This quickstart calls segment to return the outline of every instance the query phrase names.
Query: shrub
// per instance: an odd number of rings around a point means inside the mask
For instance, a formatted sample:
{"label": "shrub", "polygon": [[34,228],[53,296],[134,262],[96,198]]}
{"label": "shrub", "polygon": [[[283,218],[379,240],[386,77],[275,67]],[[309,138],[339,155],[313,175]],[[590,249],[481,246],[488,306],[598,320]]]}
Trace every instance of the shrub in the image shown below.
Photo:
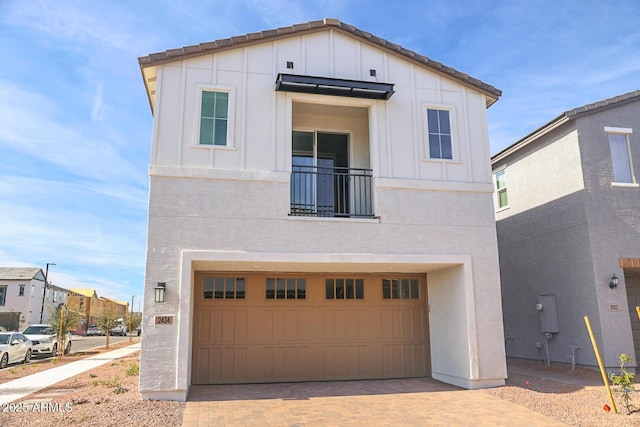
{"label": "shrub", "polygon": [[634,383],[635,376],[634,374],[626,371],[625,366],[626,363],[632,362],[632,358],[628,354],[624,353],[619,355],[620,365],[620,374],[610,373],[609,378],[614,386],[616,386],[615,392],[620,394],[620,403],[626,408],[627,415],[631,414],[634,407],[631,401],[631,393],[635,391]]}

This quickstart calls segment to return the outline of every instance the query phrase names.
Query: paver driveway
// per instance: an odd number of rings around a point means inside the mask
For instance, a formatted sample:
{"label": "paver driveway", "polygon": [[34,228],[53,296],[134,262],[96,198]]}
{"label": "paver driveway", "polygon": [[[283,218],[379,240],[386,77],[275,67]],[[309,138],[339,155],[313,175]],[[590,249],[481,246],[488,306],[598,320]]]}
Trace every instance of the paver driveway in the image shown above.
{"label": "paver driveway", "polygon": [[324,382],[204,386],[191,386],[182,426],[217,426],[221,425],[248,426],[335,426],[352,425],[385,426],[397,425],[408,426],[563,426],[555,420],[520,406],[499,399],[477,390],[466,390],[428,378],[406,379]]}

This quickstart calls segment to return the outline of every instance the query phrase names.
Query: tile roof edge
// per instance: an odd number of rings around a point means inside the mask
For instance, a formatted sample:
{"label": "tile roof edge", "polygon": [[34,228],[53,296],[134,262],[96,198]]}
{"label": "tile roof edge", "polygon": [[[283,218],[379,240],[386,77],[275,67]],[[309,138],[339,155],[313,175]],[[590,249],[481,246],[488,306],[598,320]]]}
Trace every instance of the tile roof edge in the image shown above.
{"label": "tile roof edge", "polygon": [[470,86],[476,87],[490,97],[494,98],[489,105],[496,101],[502,95],[502,91],[493,86],[415,52],[334,18],[325,18],[321,20],[311,21],[304,23],[296,24],[271,30],[265,30],[202,43],[194,45],[149,54],[138,58],[139,66],[143,68],[212,53],[217,50],[233,47],[262,40],[266,41],[295,34],[321,30],[325,28],[334,27],[368,42],[386,49],[403,57],[407,58]]}

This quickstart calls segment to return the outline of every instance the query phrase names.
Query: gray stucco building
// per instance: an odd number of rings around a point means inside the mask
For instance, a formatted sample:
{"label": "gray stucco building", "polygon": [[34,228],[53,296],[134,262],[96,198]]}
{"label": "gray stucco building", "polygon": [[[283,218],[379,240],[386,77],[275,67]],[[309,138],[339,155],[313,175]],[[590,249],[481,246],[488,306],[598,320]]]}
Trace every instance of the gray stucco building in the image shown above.
{"label": "gray stucco building", "polygon": [[577,365],[597,365],[583,317],[588,315],[606,367],[617,367],[620,353],[640,356],[640,323],[634,307],[640,304],[640,185],[640,90],[569,110],[492,157],[495,190],[494,194],[499,248],[506,350],[507,356],[570,363],[574,354]]}

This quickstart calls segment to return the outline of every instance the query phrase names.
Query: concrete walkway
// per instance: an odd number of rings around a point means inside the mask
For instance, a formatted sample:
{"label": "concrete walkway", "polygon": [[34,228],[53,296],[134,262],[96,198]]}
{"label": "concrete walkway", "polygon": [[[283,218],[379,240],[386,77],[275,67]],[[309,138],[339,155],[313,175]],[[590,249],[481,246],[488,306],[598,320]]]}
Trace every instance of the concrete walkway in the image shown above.
{"label": "concrete walkway", "polygon": [[0,405],[12,402],[21,398],[74,376],[128,355],[140,350],[140,342],[126,347],[103,353],[57,367],[49,369],[15,380],[0,384]]}

